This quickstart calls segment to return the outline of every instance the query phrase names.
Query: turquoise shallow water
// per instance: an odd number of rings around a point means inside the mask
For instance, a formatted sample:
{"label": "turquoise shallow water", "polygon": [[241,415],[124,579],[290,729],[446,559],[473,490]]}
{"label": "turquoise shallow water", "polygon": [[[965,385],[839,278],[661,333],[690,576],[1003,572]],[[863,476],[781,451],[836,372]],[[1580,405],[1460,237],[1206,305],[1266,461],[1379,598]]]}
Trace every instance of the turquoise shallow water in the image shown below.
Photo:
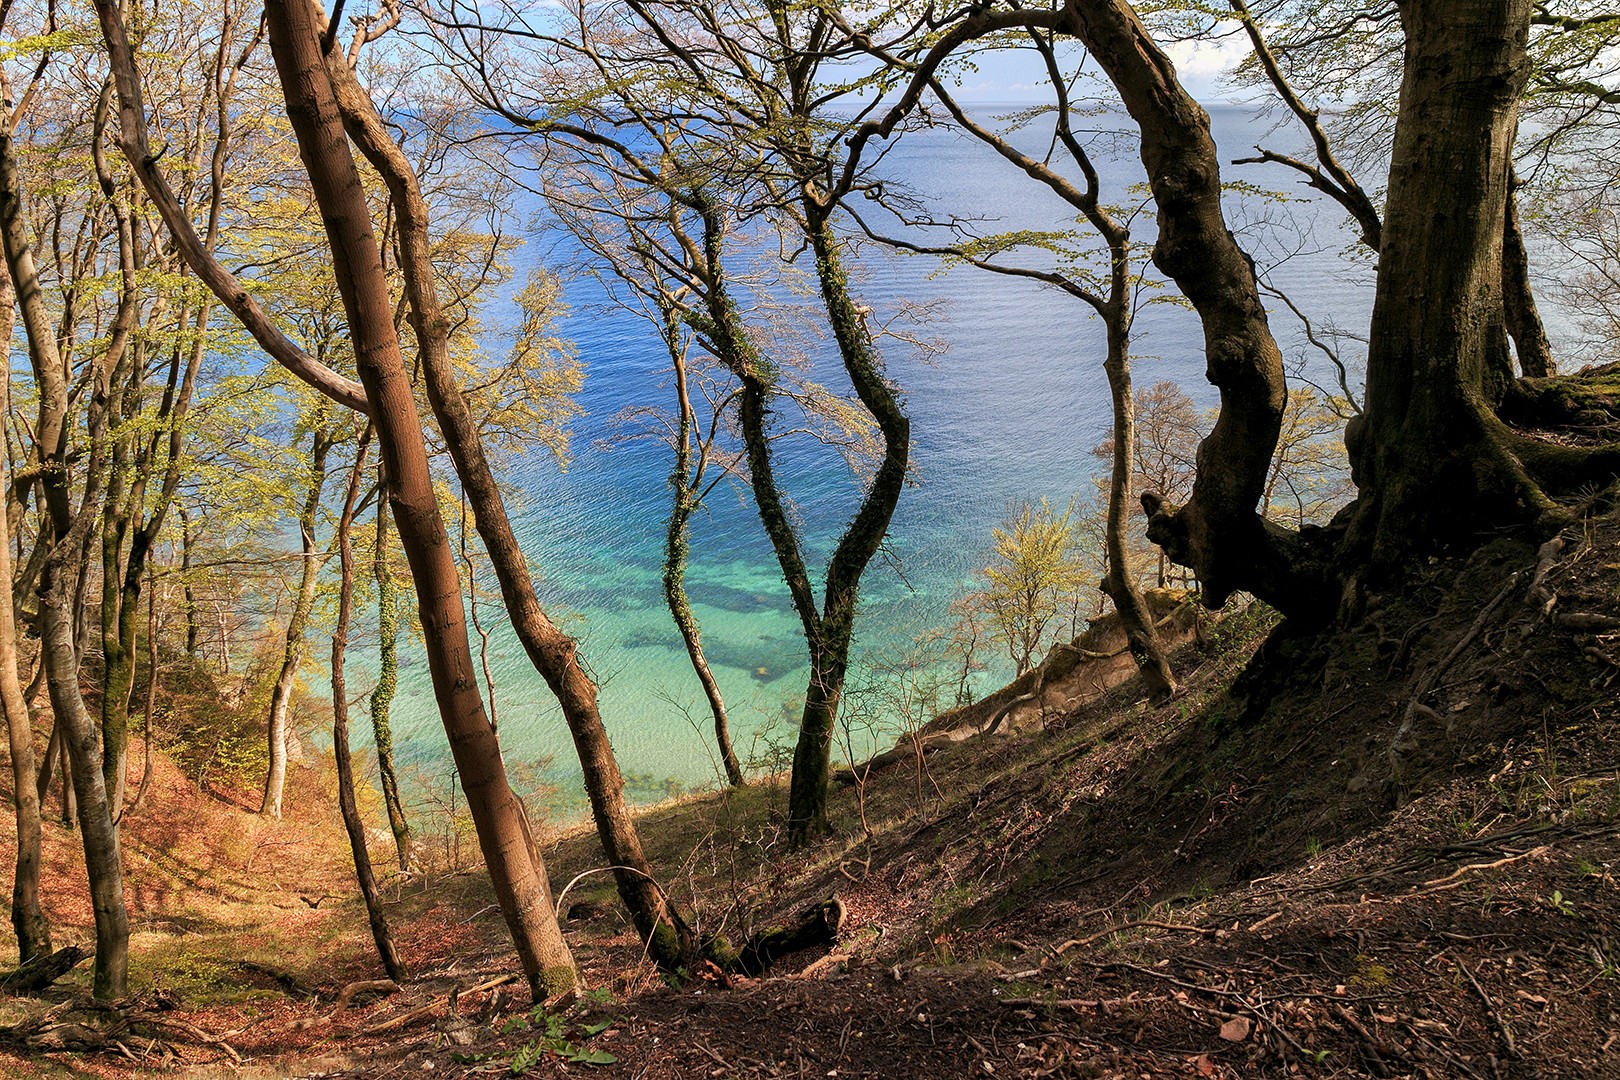
{"label": "turquoise shallow water", "polygon": [[[916,483],[901,498],[884,560],[873,562],[864,583],[853,684],[871,661],[897,657],[918,634],[943,622],[945,606],[982,562],[992,530],[1011,498],[1047,496],[1061,503],[1085,487],[1099,465],[1090,451],[1106,432],[1108,407],[1100,328],[1081,303],[1031,283],[863,249],[862,297],[880,311],[902,297],[945,299],[946,318],[931,328],[950,348],[932,364],[918,363],[902,348],[888,353],[889,375],[903,387],[913,424]],[[569,284],[573,313],[562,327],[589,366],[567,471],[540,457],[519,463],[512,478],[523,493],[512,516],[549,610],[562,617],[601,684],[601,710],[635,799],[662,797],[671,781],[688,787],[715,780],[708,712],[659,590],[667,506],[668,450],[650,441],[594,450],[623,407],[667,401],[663,347],[645,322],[598,306],[598,287],[585,278]],[[741,492],[721,486],[693,528],[689,590],[743,757],[769,738],[789,739],[807,675],[801,632],[756,514]],[[1353,238],[1332,206],[1288,204],[1304,229],[1277,240],[1255,222],[1280,212],[1275,203],[1234,194],[1232,219],[1263,265],[1296,246],[1273,274],[1301,306],[1347,328],[1364,329],[1372,298],[1370,269],[1341,257]],[[987,230],[1065,227],[1071,220],[1061,204],[978,144],[937,130],[907,137],[886,165],[946,209],[995,215]],[[569,797],[578,790],[577,765],[555,702],[503,622],[491,637],[500,733],[509,763],[551,757],[550,777]],[[778,445],[779,470],[805,524],[811,567],[821,567],[857,502],[855,485],[837,454],[805,438]],[[1215,403],[1203,376],[1202,337],[1195,315],[1171,304],[1144,308],[1135,329],[1137,386],[1168,378],[1180,382],[1202,407]],[[421,656],[407,645],[394,723],[399,754],[426,775],[449,770],[448,756]],[[1240,108],[1212,109],[1223,158],[1243,156],[1271,123]],[[1140,178],[1139,162],[1127,157],[1100,164],[1117,200]],[[814,378],[836,388],[848,386],[832,355],[815,357]],[[1298,190],[1286,171],[1229,170],[1252,182]],[[1299,334],[1285,310],[1272,323],[1287,352]],[[1000,684],[1011,671],[994,662],[976,677],[981,690]],[[1154,232],[1149,220],[1135,230],[1146,239]],[[493,598],[480,613],[499,613]]]}

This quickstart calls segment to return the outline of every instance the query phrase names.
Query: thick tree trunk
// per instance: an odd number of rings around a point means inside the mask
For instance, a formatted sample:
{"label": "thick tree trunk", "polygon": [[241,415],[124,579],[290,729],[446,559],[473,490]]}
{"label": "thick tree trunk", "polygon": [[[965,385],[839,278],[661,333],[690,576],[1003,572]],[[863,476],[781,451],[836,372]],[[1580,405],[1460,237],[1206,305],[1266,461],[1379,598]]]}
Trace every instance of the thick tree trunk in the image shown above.
{"label": "thick tree trunk", "polygon": [[412,567],[435,692],[493,885],[537,1001],[571,989],[577,979],[572,957],[557,925],[541,860],[519,802],[507,784],[497,741],[481,702],[470,651],[458,572],[430,478],[420,420],[393,321],[393,308],[359,173],[352,158],[320,50],[319,33],[307,0],[272,0],[265,6],[270,42],[286,100],[287,110],[331,243],[334,272],[354,342],[357,365],[377,430],[401,542]]}
{"label": "thick tree trunk", "polygon": [[331,668],[334,756],[337,770],[339,803],[374,941],[388,978],[401,984],[407,977],[390,932],[370,861],[364,826],[356,804],[348,730],[348,703],[344,673],[344,662],[352,604],[354,573],[351,531],[369,439],[369,430],[361,436],[337,530],[340,563],[339,608],[332,641]]}
{"label": "thick tree trunk", "polygon": [[379,677],[369,701],[371,719],[385,809],[395,841],[400,871],[410,871],[411,840],[394,766],[390,717],[391,704],[397,688],[397,671],[398,601],[389,564],[387,535],[388,507],[386,480],[380,478],[373,568],[378,595]]}
{"label": "thick tree trunk", "polygon": [[306,628],[315,600],[318,576],[326,557],[318,554],[314,532],[325,477],[327,456],[335,439],[322,418],[313,435],[309,485],[299,519],[302,558],[300,579],[284,637],[283,657],[271,695],[267,723],[269,762],[260,813],[275,819],[281,819],[287,763],[288,719],[292,691],[301,662]]}
{"label": "thick tree trunk", "polygon": [[388,185],[398,216],[400,260],[427,393],[498,580],[511,623],[530,658],[558,700],[575,745],[598,834],[622,899],[657,962],[677,964],[696,946],[677,913],[669,909],[655,883],[623,792],[623,780],[598,709],[596,687],[578,661],[576,643],[550,621],[537,600],[523,553],[513,533],[477,427],[455,380],[448,354],[448,325],[438,299],[432,263],[429,213],[413,168],[380,122],[371,103],[337,49],[327,55],[326,68],[347,130]]}
{"label": "thick tree trunk", "polygon": [[[1360,495],[1348,542],[1350,550],[1383,570],[1395,570],[1412,554],[1494,525],[1533,519],[1549,505],[1529,479],[1492,411],[1505,388],[1504,372],[1510,371],[1502,289],[1502,261],[1517,101],[1525,82],[1530,0],[1402,0],[1399,7],[1406,36],[1406,60],[1392,157],[1377,289],[1369,339],[1366,408],[1346,433]],[[1436,212],[1436,192],[1444,192],[1445,213]]]}

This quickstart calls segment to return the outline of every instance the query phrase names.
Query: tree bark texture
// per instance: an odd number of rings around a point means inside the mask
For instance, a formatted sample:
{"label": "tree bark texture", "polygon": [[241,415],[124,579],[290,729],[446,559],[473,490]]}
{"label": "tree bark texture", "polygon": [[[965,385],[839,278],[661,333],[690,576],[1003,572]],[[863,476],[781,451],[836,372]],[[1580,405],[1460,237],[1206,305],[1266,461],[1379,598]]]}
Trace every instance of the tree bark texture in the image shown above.
{"label": "tree bark texture", "polygon": [[806,625],[812,669],[793,762],[788,815],[790,841],[797,843],[828,831],[827,796],[832,735],[848,666],[860,577],[882,543],[905,482],[909,456],[909,422],[899,398],[885,378],[881,359],[849,290],[837,240],[824,216],[811,216],[807,230],[823,301],[846,371],[861,402],[877,421],[885,453],[854,517],[839,542],[827,567],[821,613]]}
{"label": "tree bark texture", "polygon": [[[123,896],[120,853],[103,780],[100,732],[86,711],[79,684],[79,662],[72,612],[74,569],[82,563],[101,491],[103,443],[102,420],[92,415],[87,469],[81,509],[75,515],[65,453],[69,396],[66,375],[53,324],[49,317],[21,213],[23,189],[10,128],[10,104],[0,109],[0,240],[21,311],[40,398],[33,459],[43,465],[39,487],[51,540],[39,585],[42,660],[65,763],[72,759],[72,801],[64,794],[65,807],[76,801],[97,937],[93,992],[97,997],[124,997],[127,990],[128,921]],[[103,402],[109,372],[101,366],[95,380]]]}
{"label": "tree bark texture", "polygon": [[299,586],[292,599],[292,607],[284,636],[282,660],[270,699],[267,726],[269,762],[260,813],[275,819],[281,819],[287,765],[288,718],[292,693],[302,658],[306,628],[315,600],[319,573],[327,559],[316,548],[315,526],[325,479],[327,456],[336,439],[326,422],[323,408],[312,437],[309,484],[299,517],[302,559]]}
{"label": "tree bark texture", "polygon": [[412,165],[378,119],[373,105],[336,49],[326,55],[326,66],[346,130],[387,183],[398,219],[400,263],[428,396],[475,517],[476,526],[494,570],[511,623],[532,662],[558,700],[575,746],[598,834],[618,888],[636,926],[660,963],[678,962],[695,944],[656,886],[623,791],[623,780],[598,709],[596,687],[578,661],[576,643],[552,623],[537,600],[524,555],[512,530],[476,424],[455,381],[448,353],[448,322],[439,303],[432,264],[429,212]]}
{"label": "tree bark texture", "polygon": [[576,968],[552,910],[545,872],[520,804],[507,783],[498,743],[481,701],[469,645],[459,577],[430,477],[420,421],[393,321],[393,309],[363,187],[349,147],[320,48],[318,27],[308,0],[273,0],[265,6],[269,37],[290,120],[323,217],[332,251],[333,268],[354,342],[357,366],[373,418],[389,483],[389,495],[401,542],[412,568],[435,693],[492,883],[537,1001],[573,988]]}
{"label": "tree bark texture", "polygon": [[1517,101],[1525,82],[1530,0],[1402,0],[1399,9],[1406,36],[1406,57],[1392,157],[1379,274],[1370,332],[1365,412],[1351,423],[1346,437],[1360,497],[1347,543],[1374,566],[1392,570],[1416,551],[1492,524],[1533,519],[1549,506],[1531,481],[1493,412],[1510,372],[1503,297],[1503,254]]}
{"label": "tree bark texture", "polygon": [[1537,309],[1529,274],[1529,263],[1520,222],[1516,180],[1510,172],[1510,187],[1505,209],[1502,262],[1503,276],[1502,284],[1504,308],[1508,332],[1513,340],[1522,376],[1535,378],[1552,376],[1556,372],[1551,347]]}
{"label": "tree bark texture", "polygon": [[[12,590],[11,542],[8,515],[0,508],[0,700],[7,721],[17,835],[11,915],[18,942],[20,964],[51,951],[50,926],[40,907],[40,885],[42,818],[34,746],[33,719],[18,676],[17,631]],[[15,318],[14,293],[9,272],[0,275],[0,341],[10,346]],[[8,364],[0,372],[0,443],[6,440],[5,426],[10,404]],[[9,103],[0,103],[0,107],[9,110]]]}
{"label": "tree bark texture", "polygon": [[1157,207],[1160,231],[1152,253],[1154,265],[1173,280],[1199,313],[1204,329],[1208,380],[1221,391],[1220,417],[1200,448],[1198,476],[1186,507],[1172,507],[1155,493],[1143,493],[1150,516],[1149,536],[1176,561],[1197,571],[1207,604],[1218,608],[1235,589],[1245,588],[1286,610],[1300,606],[1289,557],[1279,549],[1280,536],[1256,514],[1280,429],[1286,390],[1281,354],[1270,333],[1251,262],[1228,230],[1222,215],[1219,160],[1206,113],[1180,85],[1170,60],[1154,43],[1125,0],[1067,0],[1065,28],[1083,43],[1116,87],[1141,133],[1140,153]]}

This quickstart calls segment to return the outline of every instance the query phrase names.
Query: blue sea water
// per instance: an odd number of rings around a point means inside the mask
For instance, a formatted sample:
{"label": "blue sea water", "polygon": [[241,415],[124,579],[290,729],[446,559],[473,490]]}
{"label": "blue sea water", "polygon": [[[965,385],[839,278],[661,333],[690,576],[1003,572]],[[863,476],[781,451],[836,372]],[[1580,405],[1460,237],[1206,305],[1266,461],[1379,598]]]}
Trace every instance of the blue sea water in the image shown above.
{"label": "blue sea water", "polygon": [[[984,563],[993,528],[1011,499],[1048,497],[1060,504],[1087,487],[1100,464],[1090,451],[1106,433],[1109,411],[1101,327],[1081,302],[1042,285],[865,246],[860,247],[858,291],[879,313],[903,299],[944,301],[944,317],[926,330],[949,343],[945,353],[924,364],[903,347],[886,350],[889,376],[902,387],[912,423],[915,482],[902,496],[884,553],[864,578],[852,685],[861,683],[873,663],[899,657],[918,635],[945,622],[945,607]],[[601,304],[600,286],[582,275],[568,284],[572,313],[559,329],[576,344],[588,368],[566,471],[545,455],[520,462],[509,478],[521,491],[512,518],[549,612],[562,619],[601,685],[600,708],[634,798],[650,801],[676,785],[712,784],[717,774],[707,708],[661,594],[662,545],[669,506],[669,450],[652,439],[598,449],[625,407],[669,403],[668,360],[650,324]],[[707,652],[729,706],[734,740],[744,758],[790,739],[808,672],[801,629],[752,504],[741,489],[722,485],[693,524],[688,586]],[[1270,278],[1319,322],[1363,333],[1373,300],[1370,265],[1347,255],[1355,239],[1337,208],[1324,202],[1283,201],[1246,188],[1229,196],[1228,219]],[[939,213],[987,216],[984,231],[1070,228],[1073,211],[981,144],[941,128],[907,135],[883,163],[889,174],[929,199]],[[500,735],[508,763],[551,759],[548,776],[576,806],[579,773],[559,709],[504,621],[495,627],[490,644]],[[858,502],[858,485],[837,453],[807,438],[778,444],[778,468],[803,524],[814,579]],[[1143,308],[1134,327],[1136,385],[1173,379],[1203,407],[1217,403],[1204,377],[1201,328],[1194,313],[1179,305],[1155,304]],[[394,718],[397,752],[422,775],[450,771],[448,756],[420,652],[406,644]],[[1272,132],[1273,120],[1241,107],[1212,107],[1214,131],[1224,159],[1245,156],[1259,140],[1291,150],[1298,136]],[[1143,173],[1128,141],[1099,161],[1107,202],[1140,204]],[[1273,166],[1226,167],[1224,176],[1300,196],[1295,175]],[[1278,303],[1272,315],[1274,335],[1320,381],[1323,367],[1304,353],[1298,322]],[[848,388],[834,354],[824,349],[812,358],[814,379],[836,389]],[[977,677],[980,691],[1001,685],[1011,667],[995,661]],[[557,255],[556,238],[537,236],[527,250]],[[1156,229],[1145,215],[1133,229],[1148,244]],[[480,606],[485,619],[500,613],[495,599]],[[1124,127],[1124,117],[1093,122]]]}

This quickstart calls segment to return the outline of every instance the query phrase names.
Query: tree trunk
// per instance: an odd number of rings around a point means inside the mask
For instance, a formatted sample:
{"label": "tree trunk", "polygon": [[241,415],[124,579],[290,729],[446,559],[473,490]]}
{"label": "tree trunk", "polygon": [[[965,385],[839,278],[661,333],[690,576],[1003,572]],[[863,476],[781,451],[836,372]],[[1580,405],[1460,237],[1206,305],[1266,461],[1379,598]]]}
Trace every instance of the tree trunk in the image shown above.
{"label": "tree trunk", "polygon": [[[39,904],[42,822],[35,761],[32,717],[18,675],[17,635],[13,599],[9,516],[0,505],[0,700],[7,722],[13,782],[17,837],[11,917],[18,938],[19,964],[51,951],[49,924]],[[0,273],[0,341],[10,346],[14,324],[14,294],[9,273]],[[5,426],[10,404],[8,363],[0,373],[0,443],[6,442]]]}
{"label": "tree trunk", "polygon": [[384,804],[396,845],[400,871],[409,871],[411,846],[410,829],[404,811],[394,766],[390,720],[390,709],[397,685],[398,601],[389,564],[387,538],[388,504],[385,479],[380,478],[373,570],[377,586],[379,641],[379,677],[370,699],[370,712]]}
{"label": "tree trunk", "polygon": [[578,662],[576,643],[549,621],[537,599],[527,567],[484,452],[478,428],[455,381],[448,354],[448,324],[438,301],[432,264],[428,209],[412,166],[378,119],[373,106],[336,49],[327,55],[326,66],[347,131],[387,183],[397,212],[400,260],[427,393],[498,580],[511,623],[532,662],[558,700],[575,745],[598,834],[621,896],[656,961],[667,965],[680,962],[696,946],[677,913],[669,908],[655,883],[623,792],[623,781],[597,706],[596,687]]}
{"label": "tree trunk", "polygon": [[[1385,571],[1400,567],[1411,554],[1488,527],[1533,518],[1549,505],[1526,475],[1493,411],[1510,370],[1502,288],[1502,265],[1517,100],[1525,82],[1530,0],[1401,0],[1400,12],[1406,35],[1406,58],[1392,158],[1377,288],[1370,332],[1365,412],[1351,422],[1346,438],[1360,494],[1348,542],[1350,550]],[[1443,190],[1446,213],[1436,213],[1435,198]]]}
{"label": "tree trunk", "polygon": [[[265,6],[270,42],[292,126],[331,242],[333,268],[354,343],[357,366],[376,428],[389,481],[389,493],[402,544],[412,568],[436,696],[494,888],[537,1001],[571,989],[577,980],[574,964],[551,907],[548,883],[520,804],[507,784],[498,744],[481,702],[469,647],[459,577],[431,481],[420,420],[393,321],[393,309],[363,187],[346,138],[321,53],[312,7],[304,0],[272,0]],[[98,5],[105,26],[109,22],[107,5]]]}
{"label": "tree trunk", "polygon": [[670,326],[667,331],[678,400],[678,425],[675,447],[675,465],[670,478],[673,506],[667,528],[663,582],[666,601],[710,706],[719,754],[728,783],[734,787],[744,786],[745,779],[731,742],[728,719],[720,690],[702,650],[699,625],[683,588],[688,549],[688,523],[696,507],[690,458],[693,425],[693,411],[687,384],[684,353]]}
{"label": "tree trunk", "polygon": [[909,457],[909,419],[884,376],[881,358],[850,293],[837,241],[825,217],[812,216],[807,223],[807,238],[814,254],[822,298],[846,371],[861,402],[877,421],[883,440],[884,455],[854,517],[838,543],[826,573],[822,610],[810,640],[811,674],[795,752],[788,813],[789,841],[797,844],[828,831],[826,805],[832,732],[846,674],[860,577],[882,543],[904,485]]}
{"label": "tree trunk", "polygon": [[326,557],[317,553],[314,533],[325,477],[327,456],[335,440],[325,421],[324,406],[313,436],[309,484],[299,521],[302,557],[300,584],[295,596],[284,638],[283,659],[272,691],[267,722],[269,763],[260,813],[275,819],[281,819],[287,761],[288,717],[292,692],[301,662],[306,626],[315,601],[318,576]]}
{"label": "tree trunk", "polygon": [[407,977],[390,932],[374,877],[366,841],[365,830],[356,803],[348,731],[348,709],[344,670],[344,662],[352,603],[354,568],[350,536],[370,433],[368,428],[360,438],[337,531],[340,566],[339,610],[332,640],[331,667],[334,755],[338,777],[338,793],[340,810],[351,848],[358,882],[366,907],[373,938],[388,978],[402,984]]}
{"label": "tree trunk", "polygon": [[[40,488],[52,541],[40,580],[41,659],[62,744],[64,767],[71,758],[72,789],[64,793],[64,807],[71,807],[75,795],[98,939],[92,990],[98,998],[126,996],[128,924],[122,889],[120,853],[103,782],[99,731],[86,712],[79,684],[79,661],[71,607],[73,569],[82,565],[100,495],[104,447],[101,419],[93,414],[89,426],[89,452],[81,509],[74,514],[66,457],[68,388],[54,327],[49,318],[22,216],[22,186],[10,126],[10,107],[0,104],[0,241],[22,315],[39,396],[34,460],[52,466],[42,473]],[[103,366],[94,374],[98,390],[104,394],[110,372]],[[8,84],[0,95],[9,103]]]}
{"label": "tree trunk", "polygon": [[188,657],[196,658],[200,640],[200,621],[198,617],[198,607],[190,571],[196,538],[192,530],[188,513],[184,505],[180,505],[177,510],[181,522],[182,550],[181,570],[183,581],[186,624],[185,648]]}
{"label": "tree trunk", "polygon": [[1190,500],[1183,508],[1169,505],[1159,493],[1145,492],[1142,500],[1150,515],[1149,536],[1177,562],[1194,569],[1202,583],[1205,603],[1218,608],[1236,588],[1248,589],[1286,612],[1317,609],[1326,589],[1312,578],[1298,579],[1290,535],[1267,526],[1256,512],[1264,488],[1287,396],[1281,356],[1270,333],[1251,262],[1227,228],[1222,215],[1219,160],[1206,113],[1177,81],[1172,62],[1153,42],[1126,0],[1068,0],[1062,27],[1082,41],[1115,86],[1141,133],[1140,153],[1157,207],[1160,232],[1152,252],[1155,265],[1173,280],[1196,309],[1203,324],[1208,378],[1221,392],[1220,416],[1199,452],[1200,467]]}
{"label": "tree trunk", "polygon": [[[1125,321],[1129,316],[1122,303],[1115,306],[1108,332],[1107,355],[1105,360],[1113,411],[1113,447],[1105,539],[1107,554],[1107,572],[1101,587],[1113,602],[1152,703],[1166,702],[1176,691],[1175,677],[1153,619],[1130,566],[1127,542],[1131,504],[1132,472],[1135,431],[1134,402],[1128,355],[1128,332]],[[1124,253],[1115,252],[1116,261]]]}
{"label": "tree trunk", "polygon": [[1508,331],[1515,345],[1521,373],[1527,377],[1547,377],[1556,373],[1550,344],[1539,316],[1529,276],[1529,263],[1520,222],[1517,193],[1518,181],[1510,172],[1510,186],[1505,209],[1502,264],[1504,312]]}

